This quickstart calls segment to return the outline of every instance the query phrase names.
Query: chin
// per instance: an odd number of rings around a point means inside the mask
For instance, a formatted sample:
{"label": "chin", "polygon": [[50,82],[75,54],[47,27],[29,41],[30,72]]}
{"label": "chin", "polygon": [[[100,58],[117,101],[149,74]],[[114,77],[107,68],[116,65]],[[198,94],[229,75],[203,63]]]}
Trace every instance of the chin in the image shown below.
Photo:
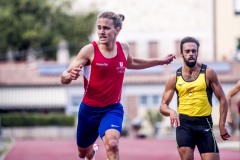
{"label": "chin", "polygon": [[106,44],[106,41],[101,41],[100,39],[99,43],[102,44]]}
{"label": "chin", "polygon": [[99,39],[99,42],[102,43],[107,43],[107,40],[103,39]]}
{"label": "chin", "polygon": [[195,63],[188,63],[187,66],[191,68],[192,68],[197,64]]}

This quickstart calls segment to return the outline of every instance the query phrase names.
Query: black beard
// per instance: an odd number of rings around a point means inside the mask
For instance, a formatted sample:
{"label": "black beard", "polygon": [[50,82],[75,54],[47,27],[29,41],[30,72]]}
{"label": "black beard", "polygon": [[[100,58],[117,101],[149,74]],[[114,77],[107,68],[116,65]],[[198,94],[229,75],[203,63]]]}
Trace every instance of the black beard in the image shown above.
{"label": "black beard", "polygon": [[196,59],[194,62],[190,62],[186,59],[183,57],[185,63],[188,67],[192,68],[196,65],[197,61]]}
{"label": "black beard", "polygon": [[196,61],[193,62],[185,61],[186,65],[191,68],[192,68],[196,65]]}

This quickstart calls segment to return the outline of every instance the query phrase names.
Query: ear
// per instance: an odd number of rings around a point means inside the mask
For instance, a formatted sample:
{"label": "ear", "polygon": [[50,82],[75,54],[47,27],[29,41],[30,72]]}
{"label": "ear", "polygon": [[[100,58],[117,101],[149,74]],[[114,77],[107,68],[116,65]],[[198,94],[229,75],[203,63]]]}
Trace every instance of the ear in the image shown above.
{"label": "ear", "polygon": [[179,53],[180,57],[183,57],[183,53],[180,51]]}
{"label": "ear", "polygon": [[119,27],[118,27],[115,29],[118,35],[119,31],[120,33],[121,28]]}

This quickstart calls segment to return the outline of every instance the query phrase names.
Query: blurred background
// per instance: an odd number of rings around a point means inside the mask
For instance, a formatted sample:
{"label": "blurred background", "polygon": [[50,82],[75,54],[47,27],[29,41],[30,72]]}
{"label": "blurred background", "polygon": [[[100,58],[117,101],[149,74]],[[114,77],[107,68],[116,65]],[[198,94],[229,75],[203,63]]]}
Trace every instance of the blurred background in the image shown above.
{"label": "blurred background", "polygon": [[[205,63],[216,71],[225,93],[227,93],[240,78],[240,0],[198,0],[154,0],[150,1],[144,0],[123,0],[119,1],[95,0],[13,0],[4,1],[0,0],[0,6],[0,127],[1,144],[0,149],[4,147],[2,139],[7,136],[11,139],[34,138],[75,138],[76,118],[79,107],[84,91],[82,77],[70,85],[61,85],[60,80],[61,74],[83,46],[97,39],[95,22],[98,14],[103,11],[111,11],[125,15],[122,30],[118,37],[119,41],[128,42],[134,56],[145,58],[163,57],[170,53],[176,54],[177,58],[172,64],[165,66],[160,66],[138,71],[128,70],[125,77],[121,101],[125,108],[124,127],[122,136],[144,138],[174,137],[175,129],[170,127],[169,118],[163,117],[158,111],[166,81],[170,75],[175,73],[176,69],[181,66],[182,60],[179,54],[181,39],[186,36],[194,36],[200,41],[199,62]],[[237,104],[240,100],[240,94],[233,97],[232,109],[234,120],[234,125],[228,129],[234,135],[239,136],[238,123]],[[218,137],[219,101],[213,96],[213,111],[214,131]],[[176,93],[170,107],[177,109]]]}

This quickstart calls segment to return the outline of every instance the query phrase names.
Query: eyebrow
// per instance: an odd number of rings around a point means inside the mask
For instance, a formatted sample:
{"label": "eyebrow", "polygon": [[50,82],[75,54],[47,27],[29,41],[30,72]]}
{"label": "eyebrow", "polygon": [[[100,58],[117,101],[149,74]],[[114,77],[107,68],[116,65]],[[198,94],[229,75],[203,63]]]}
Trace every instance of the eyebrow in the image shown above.
{"label": "eyebrow", "polygon": [[110,27],[105,25],[101,26],[103,25],[97,25],[97,27],[110,28],[112,27]]}
{"label": "eyebrow", "polygon": [[197,52],[197,49],[186,49],[183,51],[188,52],[192,51],[193,53]]}

